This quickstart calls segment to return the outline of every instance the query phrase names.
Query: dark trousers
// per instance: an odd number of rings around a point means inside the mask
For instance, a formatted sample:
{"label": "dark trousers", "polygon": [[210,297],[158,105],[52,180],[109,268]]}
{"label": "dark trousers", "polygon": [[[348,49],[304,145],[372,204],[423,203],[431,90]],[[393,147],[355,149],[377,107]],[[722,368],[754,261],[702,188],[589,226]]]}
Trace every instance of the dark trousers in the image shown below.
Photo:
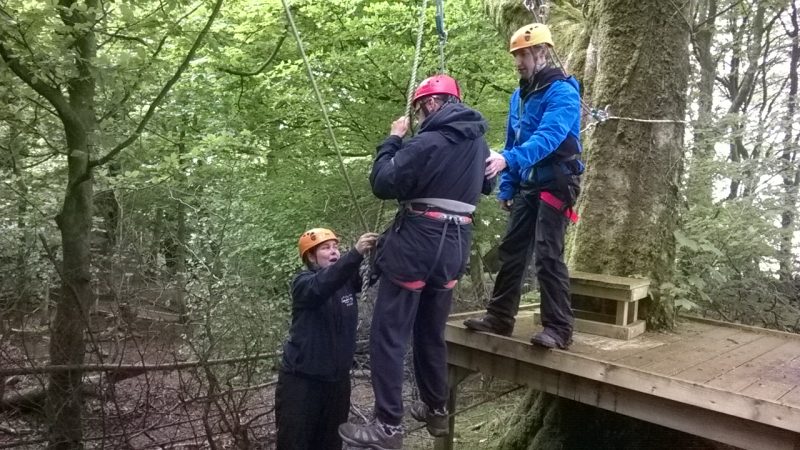
{"label": "dark trousers", "polygon": [[564,344],[571,340],[574,317],[569,298],[569,274],[563,258],[564,248],[564,241],[568,220],[562,212],[542,202],[536,193],[520,194],[515,195],[506,233],[499,247],[499,256],[501,267],[496,279],[492,298],[487,308],[488,312],[512,327],[519,307],[524,272],[535,254],[535,268],[540,290],[542,322],[545,329]]}
{"label": "dark trousers", "polygon": [[350,404],[350,396],[351,386],[349,378],[334,382],[324,382],[288,373],[280,372],[275,393],[275,412],[277,428],[277,450],[342,450],[342,441],[338,434],[338,425],[347,422]]}
{"label": "dark trousers", "polygon": [[418,291],[409,290],[396,285],[385,274],[381,278],[371,326],[370,355],[376,415],[381,422],[391,425],[400,425],[404,412],[402,394],[404,375],[404,358],[408,342],[413,332],[413,352],[415,376],[422,401],[432,408],[444,408],[448,397],[447,374],[447,355],[444,332],[452,301],[453,290],[428,286]]}

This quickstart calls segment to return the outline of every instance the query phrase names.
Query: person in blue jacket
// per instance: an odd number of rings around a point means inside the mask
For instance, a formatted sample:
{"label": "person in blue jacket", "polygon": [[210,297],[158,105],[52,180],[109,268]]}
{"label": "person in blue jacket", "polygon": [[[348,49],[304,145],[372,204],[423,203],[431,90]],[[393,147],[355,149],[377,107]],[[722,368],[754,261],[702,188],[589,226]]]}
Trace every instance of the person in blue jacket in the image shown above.
{"label": "person in blue jacket", "polygon": [[520,86],[511,97],[505,147],[501,153],[493,152],[487,160],[487,176],[502,172],[498,196],[501,207],[510,213],[507,231],[499,247],[500,268],[486,314],[480,318],[467,319],[464,324],[469,329],[507,335],[512,333],[519,305],[524,274],[533,255],[540,294],[543,330],[532,337],[531,343],[549,348],[568,348],[572,339],[574,318],[569,295],[569,274],[563,257],[566,228],[569,222],[577,220],[573,207],[579,193],[580,179],[584,167],[579,158],[581,152],[580,137],[581,106],[578,82],[560,69],[548,65],[549,51],[553,43],[550,31],[544,24],[534,23],[522,27],[511,36],[510,46],[520,77]]}
{"label": "person in blue jacket", "polygon": [[288,338],[284,345],[281,366],[275,393],[275,411],[277,427],[277,450],[341,450],[342,444],[337,432],[338,425],[347,420],[350,404],[350,381],[349,372],[352,365],[356,344],[357,312],[357,296],[361,289],[361,280],[358,272],[364,254],[375,246],[378,234],[366,233],[359,238],[354,249],[342,255],[338,247],[339,239],[332,231],[322,228],[315,228],[302,233],[298,244],[300,256],[307,268],[295,277],[292,284],[292,320]]}
{"label": "person in blue jacket", "polygon": [[486,159],[491,154],[484,136],[488,127],[483,115],[461,103],[462,95],[456,80],[446,75],[436,75],[421,82],[411,99],[420,127],[417,136],[402,140],[409,128],[409,118],[401,117],[392,124],[390,134],[378,148],[370,176],[373,193],[380,199],[396,199],[400,204],[395,220],[383,234],[376,251],[375,268],[380,273],[378,292],[371,325],[370,358],[376,421],[367,425],[341,424],[340,434],[345,442],[353,446],[375,449],[401,449],[403,445],[403,406],[404,358],[408,342],[413,337],[414,373],[422,402],[410,407],[411,416],[425,424],[430,434],[440,436],[448,434],[448,413],[447,356],[444,332],[452,301],[453,289],[465,270],[471,242],[473,214],[482,193],[489,194],[492,186],[485,178]]}

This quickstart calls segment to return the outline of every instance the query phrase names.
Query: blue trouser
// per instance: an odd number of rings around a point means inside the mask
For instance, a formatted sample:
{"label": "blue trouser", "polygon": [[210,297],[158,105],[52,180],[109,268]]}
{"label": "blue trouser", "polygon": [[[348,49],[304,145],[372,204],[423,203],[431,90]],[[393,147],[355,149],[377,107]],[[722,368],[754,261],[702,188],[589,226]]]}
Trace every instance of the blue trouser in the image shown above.
{"label": "blue trouser", "polygon": [[492,298],[487,308],[488,312],[512,327],[520,304],[521,289],[525,271],[530,262],[531,257],[535,257],[535,268],[540,290],[542,322],[544,328],[563,344],[568,343],[572,335],[574,316],[570,303],[569,292],[569,274],[563,258],[564,248],[564,241],[568,220],[562,212],[542,202],[538,196],[538,192],[520,193],[515,196],[506,233],[499,247],[499,256],[501,267],[496,278]]}
{"label": "blue trouser", "polygon": [[415,377],[422,401],[432,408],[444,408],[448,398],[447,373],[447,354],[444,332],[452,301],[452,289],[425,287],[421,290],[410,290],[397,285],[385,275],[381,277],[371,328],[370,353],[376,416],[381,422],[396,426],[401,423],[404,411],[402,396],[404,377],[404,358],[409,338],[413,335],[413,356]]}

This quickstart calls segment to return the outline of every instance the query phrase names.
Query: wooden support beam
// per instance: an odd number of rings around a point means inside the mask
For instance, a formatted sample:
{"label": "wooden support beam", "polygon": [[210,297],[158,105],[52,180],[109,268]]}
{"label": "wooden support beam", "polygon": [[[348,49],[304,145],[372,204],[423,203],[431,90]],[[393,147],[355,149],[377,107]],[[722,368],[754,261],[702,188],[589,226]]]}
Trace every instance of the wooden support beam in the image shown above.
{"label": "wooden support beam", "polygon": [[449,396],[447,405],[449,416],[449,421],[448,425],[449,431],[448,436],[436,438],[434,442],[434,450],[454,450],[455,418],[458,386],[472,371],[456,365],[448,364],[448,376]]}

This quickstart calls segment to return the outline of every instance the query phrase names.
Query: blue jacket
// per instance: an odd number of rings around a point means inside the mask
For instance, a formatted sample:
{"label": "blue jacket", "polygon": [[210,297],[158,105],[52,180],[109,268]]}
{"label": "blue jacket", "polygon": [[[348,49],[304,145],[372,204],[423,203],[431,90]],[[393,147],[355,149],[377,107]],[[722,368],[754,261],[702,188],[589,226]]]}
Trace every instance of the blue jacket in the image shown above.
{"label": "blue jacket", "polygon": [[363,258],[356,250],[351,250],[332,265],[324,269],[304,270],[296,276],[292,284],[292,322],[289,332],[289,337],[284,345],[281,371],[318,380],[331,382],[346,379],[352,366],[356,343],[357,318],[358,314],[357,295],[361,289],[361,280],[357,271]]}
{"label": "blue jacket", "polygon": [[[547,68],[537,73],[531,82],[517,89],[511,96],[507,127],[507,136],[503,154],[508,166],[501,176],[498,196],[499,200],[510,200],[522,188],[546,188],[555,178],[554,168],[560,168],[566,175],[578,175],[583,172],[583,164],[576,160],[573,164],[561,164],[556,159],[564,155],[581,153],[580,138],[580,122],[581,116],[579,86],[575,77],[566,77],[560,69]],[[520,115],[520,101],[524,102]]]}

